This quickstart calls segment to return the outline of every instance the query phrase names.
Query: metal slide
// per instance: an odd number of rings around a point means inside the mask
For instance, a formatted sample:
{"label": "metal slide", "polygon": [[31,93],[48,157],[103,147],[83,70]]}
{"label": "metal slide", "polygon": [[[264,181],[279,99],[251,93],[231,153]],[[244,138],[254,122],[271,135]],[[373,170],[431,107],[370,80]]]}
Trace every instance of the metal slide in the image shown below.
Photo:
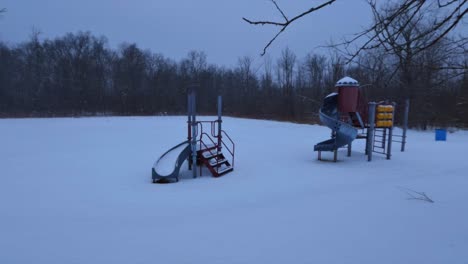
{"label": "metal slide", "polygon": [[190,156],[191,150],[189,141],[185,141],[181,143],[170,149],[161,156],[154,164],[152,170],[152,174],[153,184],[161,180],[165,180],[174,179],[178,181],[179,172],[181,167],[185,160]]}
{"label": "metal slide", "polygon": [[338,110],[337,108],[338,104],[338,93],[333,93],[325,97],[322,107],[319,112],[319,116],[322,123],[333,130],[333,134],[332,138],[319,143],[314,146],[314,151],[334,151],[341,147],[347,145],[353,141],[357,136],[358,130],[350,124],[342,121],[340,121]]}

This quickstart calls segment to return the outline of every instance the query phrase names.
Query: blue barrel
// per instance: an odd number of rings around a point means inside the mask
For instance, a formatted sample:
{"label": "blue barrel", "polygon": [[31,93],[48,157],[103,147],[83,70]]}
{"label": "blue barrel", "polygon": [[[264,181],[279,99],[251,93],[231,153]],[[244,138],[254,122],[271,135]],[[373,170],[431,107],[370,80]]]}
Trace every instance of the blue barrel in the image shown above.
{"label": "blue barrel", "polygon": [[435,129],[435,140],[438,141],[446,141],[447,134],[447,130],[445,129]]}

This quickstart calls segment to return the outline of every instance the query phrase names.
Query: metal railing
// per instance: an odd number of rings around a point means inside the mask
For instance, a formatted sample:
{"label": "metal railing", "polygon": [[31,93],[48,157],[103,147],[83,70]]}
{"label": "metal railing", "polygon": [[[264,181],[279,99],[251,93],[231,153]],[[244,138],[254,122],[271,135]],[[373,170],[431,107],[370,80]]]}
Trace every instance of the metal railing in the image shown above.
{"label": "metal railing", "polygon": [[[195,138],[198,138],[197,142],[199,142],[199,150],[204,149],[208,150],[212,156],[215,156],[217,165],[220,159],[219,156],[222,147],[224,147],[230,155],[231,161],[230,165],[234,168],[235,154],[235,143],[225,130],[217,131],[217,124],[220,122],[217,120],[214,121],[197,121],[197,124],[195,132]],[[206,133],[203,126],[204,123],[209,123],[211,127],[210,128],[210,134]],[[208,144],[211,142],[213,145],[213,147],[208,146],[206,140],[204,142],[204,137],[209,139]],[[219,173],[219,167],[220,166],[216,166],[216,172]],[[213,138],[219,139],[217,144]],[[224,137],[228,139],[228,142],[223,140]],[[200,166],[200,176],[202,173],[202,169]],[[213,151],[216,149],[216,152]]]}

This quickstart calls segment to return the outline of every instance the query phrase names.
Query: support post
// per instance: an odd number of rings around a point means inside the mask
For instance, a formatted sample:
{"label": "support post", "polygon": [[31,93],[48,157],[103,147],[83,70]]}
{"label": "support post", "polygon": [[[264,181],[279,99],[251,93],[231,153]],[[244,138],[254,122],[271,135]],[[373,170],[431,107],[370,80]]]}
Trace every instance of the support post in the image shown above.
{"label": "support post", "polygon": [[222,128],[222,97],[220,94],[218,97],[217,103],[218,121],[218,131],[217,135],[218,143],[218,152],[221,152],[222,146],[222,132],[221,134]]}
{"label": "support post", "polygon": [[196,147],[197,140],[197,136],[196,132],[197,128],[196,117],[196,95],[195,88],[192,88],[191,95],[191,102],[192,110],[191,108],[192,116],[192,140],[191,144],[192,154],[192,163],[194,167],[193,171],[192,169],[193,174],[193,178],[197,178],[197,168],[196,170],[197,164],[197,145]]}
{"label": "support post", "polygon": [[393,130],[393,126],[389,128],[388,139],[387,147],[387,151],[386,156],[387,160],[390,160],[391,159],[392,143]]}
{"label": "support post", "polygon": [[347,147],[347,156],[350,157],[351,156],[352,148],[352,143],[349,143]]}
{"label": "support post", "polygon": [[366,147],[367,146],[368,161],[371,161],[372,159],[373,148],[374,142],[375,122],[376,103],[374,102],[370,102],[369,105],[369,110],[368,121],[369,125],[366,142],[367,141]]}
{"label": "support post", "polygon": [[394,109],[392,117],[392,125],[389,129],[388,135],[387,152],[387,157],[386,155],[387,160],[390,160],[391,158],[392,147],[393,137],[393,133],[394,123],[395,119],[394,118],[396,106],[396,104],[394,101],[392,104]]}
{"label": "support post", "polygon": [[[187,123],[187,128],[188,132],[187,139],[190,145],[192,141],[192,129],[191,131],[192,125],[192,105],[191,90],[188,90],[187,97],[187,118],[188,116]],[[191,170],[192,168],[192,161],[190,155],[188,158],[188,169]]]}
{"label": "support post", "polygon": [[408,118],[409,114],[410,100],[406,98],[405,103],[404,117],[403,124],[403,130],[401,148],[401,152],[403,152],[405,151],[406,139],[406,134],[408,127]]}

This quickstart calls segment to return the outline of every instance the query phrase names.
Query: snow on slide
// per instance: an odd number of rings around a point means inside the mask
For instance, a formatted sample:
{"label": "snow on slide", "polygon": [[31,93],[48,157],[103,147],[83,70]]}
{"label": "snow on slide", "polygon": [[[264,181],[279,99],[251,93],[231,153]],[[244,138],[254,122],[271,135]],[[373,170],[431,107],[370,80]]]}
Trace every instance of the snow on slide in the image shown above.
{"label": "snow on slide", "polygon": [[168,176],[175,170],[177,161],[180,154],[183,150],[189,146],[189,144],[185,143],[165,153],[161,158],[156,161],[153,167],[158,174],[162,176]]}

